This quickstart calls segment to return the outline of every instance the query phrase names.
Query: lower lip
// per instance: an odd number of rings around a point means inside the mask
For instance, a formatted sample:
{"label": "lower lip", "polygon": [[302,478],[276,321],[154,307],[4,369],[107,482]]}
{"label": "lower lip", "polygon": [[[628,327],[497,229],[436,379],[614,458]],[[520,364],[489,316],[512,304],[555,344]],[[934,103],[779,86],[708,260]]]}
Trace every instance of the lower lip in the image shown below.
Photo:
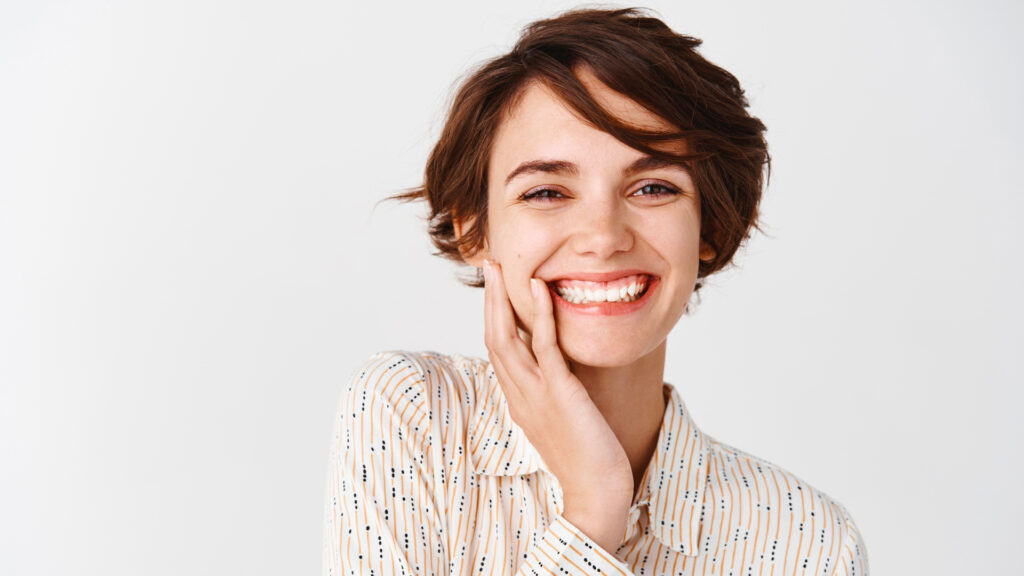
{"label": "lower lip", "polygon": [[644,307],[659,284],[659,279],[652,278],[649,282],[646,290],[642,297],[631,302],[606,302],[582,304],[571,303],[563,298],[553,289],[549,289],[558,308],[579,314],[599,316],[616,316],[634,313]]}

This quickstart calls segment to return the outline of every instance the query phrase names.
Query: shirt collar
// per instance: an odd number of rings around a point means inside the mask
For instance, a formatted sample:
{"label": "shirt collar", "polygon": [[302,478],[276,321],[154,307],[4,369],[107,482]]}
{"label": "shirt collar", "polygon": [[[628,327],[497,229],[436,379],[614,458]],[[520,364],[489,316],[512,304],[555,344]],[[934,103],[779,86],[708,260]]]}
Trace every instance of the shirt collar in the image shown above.
{"label": "shirt collar", "polygon": [[684,555],[697,556],[704,495],[709,470],[708,441],[690,417],[689,412],[675,387],[666,383],[664,387],[666,398],[666,407],[655,452],[641,481],[641,492],[635,503],[637,507],[647,505],[650,531],[666,546]]}
{"label": "shirt collar", "polygon": [[506,476],[531,474],[541,470],[551,474],[540,455],[528,440],[523,430],[511,417],[506,400],[495,375],[492,365],[488,363],[486,369],[486,377],[483,382],[477,381],[475,410],[470,419],[468,435],[469,449],[475,473],[479,475]]}
{"label": "shirt collar", "polygon": [[[666,408],[655,452],[645,472],[635,507],[646,506],[650,518],[649,526],[652,534],[666,546],[684,555],[697,555],[700,535],[701,510],[708,473],[708,443],[704,435],[691,419],[688,411],[674,386],[665,383]],[[469,450],[475,473],[479,475],[506,476],[531,474],[541,470],[553,476],[538,452],[527,439],[525,433],[511,418],[505,398],[492,368],[488,362],[484,381],[479,383],[476,392],[477,398],[468,433]]]}

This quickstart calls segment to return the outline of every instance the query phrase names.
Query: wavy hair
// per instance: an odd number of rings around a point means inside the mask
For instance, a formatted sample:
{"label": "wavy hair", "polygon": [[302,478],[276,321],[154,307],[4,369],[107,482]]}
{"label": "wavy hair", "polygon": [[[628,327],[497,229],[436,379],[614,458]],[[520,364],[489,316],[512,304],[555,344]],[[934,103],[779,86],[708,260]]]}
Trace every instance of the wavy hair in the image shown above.
{"label": "wavy hair", "polygon": [[[662,21],[637,8],[609,10],[589,9],[574,10],[527,25],[511,52],[483,63],[461,83],[451,104],[442,132],[429,156],[422,185],[392,197],[401,201],[426,200],[429,205],[429,233],[439,255],[460,262],[464,253],[473,253],[482,248],[487,222],[489,158],[497,129],[530,81],[542,81],[586,121],[629,146],[656,158],[688,164],[700,199],[701,238],[716,250],[713,259],[700,262],[695,292],[701,288],[703,278],[725,267],[758,223],[758,206],[771,168],[763,123],[747,111],[749,105],[737,78],[699,55],[700,39],[675,33]],[[580,66],[588,67],[601,82],[646,108],[675,128],[669,131],[649,131],[626,125],[600,107],[574,73]],[[680,155],[665,151],[664,143],[686,141],[688,154]],[[458,238],[455,233],[456,218],[469,223]],[[462,279],[471,286],[483,286],[480,276]]]}

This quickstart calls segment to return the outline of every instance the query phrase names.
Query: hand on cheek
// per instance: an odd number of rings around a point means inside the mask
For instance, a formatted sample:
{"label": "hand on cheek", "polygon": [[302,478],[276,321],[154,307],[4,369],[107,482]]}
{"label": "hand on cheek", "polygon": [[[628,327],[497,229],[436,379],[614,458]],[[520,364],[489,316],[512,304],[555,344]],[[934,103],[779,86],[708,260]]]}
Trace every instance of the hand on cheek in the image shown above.
{"label": "hand on cheek", "polygon": [[562,486],[565,503],[564,517],[608,550],[614,551],[622,534],[633,493],[633,475],[627,455],[581,382],[570,370],[558,345],[551,294],[543,282],[531,278],[532,339],[529,348],[518,334],[516,316],[508,296],[500,265],[485,261],[485,341],[491,363],[508,403],[510,413]]}

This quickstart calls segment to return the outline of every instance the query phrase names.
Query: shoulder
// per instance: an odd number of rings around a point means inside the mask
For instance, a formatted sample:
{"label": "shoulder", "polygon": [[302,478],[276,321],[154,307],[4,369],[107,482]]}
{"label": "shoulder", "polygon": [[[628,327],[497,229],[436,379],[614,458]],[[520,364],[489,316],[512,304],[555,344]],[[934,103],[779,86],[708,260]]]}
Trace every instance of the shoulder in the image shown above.
{"label": "shoulder", "polygon": [[472,406],[481,391],[487,389],[486,383],[489,364],[485,360],[454,354],[443,354],[431,351],[414,351],[393,350],[375,353],[360,364],[351,375],[342,390],[341,403],[351,408],[356,402],[361,406],[367,403],[386,402],[392,410],[401,404],[408,405],[415,411],[432,413],[445,410],[456,404]]}
{"label": "shoulder", "polygon": [[716,491],[728,489],[736,490],[745,497],[750,496],[752,505],[760,504],[767,506],[776,501],[782,502],[781,509],[771,509],[785,515],[790,514],[820,520],[820,516],[830,513],[841,525],[847,513],[837,501],[790,471],[764,458],[757,456],[705,435],[708,445],[708,487]]}
{"label": "shoulder", "polygon": [[404,376],[418,384],[441,383],[472,389],[479,387],[480,382],[487,379],[488,362],[481,359],[455,354],[443,354],[432,351],[414,351],[393,350],[377,352],[364,361],[356,370],[349,381],[348,387],[363,386],[379,387],[382,380],[392,380],[398,376]]}
{"label": "shoulder", "polygon": [[732,537],[743,537],[754,526],[767,527],[772,536],[765,539],[765,551],[770,558],[790,565],[817,565],[819,570],[827,566],[826,574],[867,574],[866,552],[859,532],[849,512],[840,502],[779,465],[706,436],[708,443],[707,491],[705,495],[705,510],[713,516],[722,511],[722,523],[729,525],[731,520],[725,518],[727,511],[732,521]]}

